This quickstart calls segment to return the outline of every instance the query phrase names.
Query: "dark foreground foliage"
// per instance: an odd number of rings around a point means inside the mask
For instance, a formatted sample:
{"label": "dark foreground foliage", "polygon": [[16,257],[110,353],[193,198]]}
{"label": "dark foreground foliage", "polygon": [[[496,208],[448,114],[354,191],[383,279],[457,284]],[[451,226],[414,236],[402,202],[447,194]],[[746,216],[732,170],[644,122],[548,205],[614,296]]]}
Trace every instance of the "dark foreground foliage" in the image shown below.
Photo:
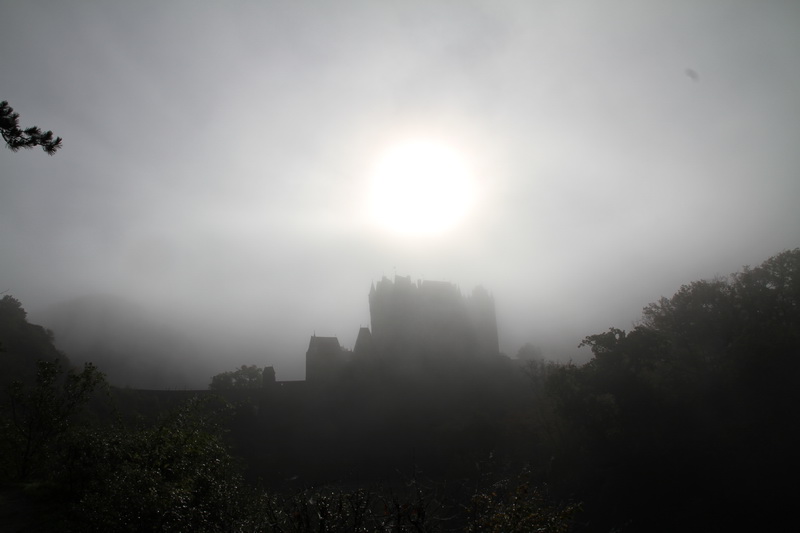
{"label": "dark foreground foliage", "polygon": [[519,532],[540,531],[544,533],[569,532],[574,517],[580,509],[575,505],[556,505],[545,495],[545,491],[531,486],[525,475],[510,479],[500,480],[489,486],[464,493],[460,490],[453,490],[444,483],[413,479],[397,486],[379,486],[347,490],[335,487],[328,487],[302,490],[289,495],[263,494],[255,507],[258,517],[257,530],[273,532],[370,532],[377,531],[406,532],[444,532],[457,531],[480,532]]}
{"label": "dark foreground foliage", "polygon": [[220,531],[240,520],[241,511],[239,507],[244,488],[241,475],[221,438],[221,428],[217,419],[223,406],[211,406],[200,400],[193,400],[178,409],[163,416],[156,424],[130,428],[118,424],[103,430],[91,429],[76,435],[66,450],[68,466],[63,473],[64,483],[81,495],[74,508],[74,518],[88,531]]}
{"label": "dark foreground foliage", "polygon": [[[154,422],[137,421],[83,419],[82,423],[64,424],[64,406],[75,416],[103,377],[90,372],[91,381],[69,373],[60,388],[54,386],[61,374],[59,366],[40,363],[44,376],[29,387],[14,384],[15,395],[34,400],[25,408],[30,419],[58,431],[59,439],[48,446],[49,453],[35,456],[39,462],[21,478],[21,465],[32,462],[24,453],[6,456],[9,466],[0,493],[0,520],[20,530],[122,532],[154,531],[233,532],[362,532],[527,531],[566,532],[578,508],[552,504],[527,476],[449,488],[445,482],[421,481],[416,475],[399,483],[347,488],[337,485],[281,491],[259,490],[244,481],[241,465],[231,456],[224,431],[233,407],[217,396],[205,395],[191,398],[181,406],[158,416]],[[65,394],[75,389],[79,383],[79,396]]]}
{"label": "dark foreground foliage", "polygon": [[796,451],[800,445],[800,386],[800,248],[774,256],[758,267],[721,279],[694,282],[644,308],[642,322],[629,332],[617,328],[585,338],[584,344],[590,346],[595,357],[583,367],[568,365],[554,369],[547,381],[550,401],[554,403],[560,435],[555,451],[554,472],[560,486],[575,492],[587,503],[587,513],[606,527],[630,524],[632,530],[715,530],[750,527],[755,530],[783,526],[791,518],[796,482]]}
{"label": "dark foreground foliage", "polygon": [[85,405],[95,391],[103,382],[103,375],[88,362],[81,373],[70,370],[65,373],[59,360],[49,361],[38,360],[36,364],[35,386],[26,387],[21,381],[14,380],[6,388],[6,401],[0,410],[4,415],[0,420],[0,471],[2,476],[23,482],[33,476],[40,477],[58,466],[64,445]]}

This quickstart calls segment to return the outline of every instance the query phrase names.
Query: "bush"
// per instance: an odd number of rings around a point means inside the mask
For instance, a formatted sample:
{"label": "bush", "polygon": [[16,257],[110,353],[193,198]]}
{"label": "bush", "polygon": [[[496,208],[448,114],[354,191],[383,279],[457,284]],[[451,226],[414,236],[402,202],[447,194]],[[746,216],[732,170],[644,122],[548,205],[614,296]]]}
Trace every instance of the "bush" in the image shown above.
{"label": "bush", "polygon": [[70,466],[64,471],[65,478],[81,495],[76,508],[76,518],[87,531],[194,531],[198,532],[237,531],[245,520],[245,511],[239,504],[246,494],[239,471],[222,440],[222,433],[217,418],[225,407],[209,406],[209,400],[194,399],[153,426],[129,429],[119,426],[112,429],[88,431],[70,445]]}

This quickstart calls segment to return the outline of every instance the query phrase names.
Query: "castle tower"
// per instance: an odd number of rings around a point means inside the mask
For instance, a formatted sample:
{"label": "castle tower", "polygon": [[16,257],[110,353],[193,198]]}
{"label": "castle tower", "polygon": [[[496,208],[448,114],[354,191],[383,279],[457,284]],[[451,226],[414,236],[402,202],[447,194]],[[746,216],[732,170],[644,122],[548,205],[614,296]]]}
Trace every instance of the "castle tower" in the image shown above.
{"label": "castle tower", "polygon": [[457,287],[451,283],[425,280],[412,284],[410,277],[396,276],[394,282],[385,277],[371,287],[369,298],[373,342],[378,353],[385,356],[442,356],[463,357],[499,354],[499,348],[494,301],[485,289],[477,288],[470,298],[465,298]]}

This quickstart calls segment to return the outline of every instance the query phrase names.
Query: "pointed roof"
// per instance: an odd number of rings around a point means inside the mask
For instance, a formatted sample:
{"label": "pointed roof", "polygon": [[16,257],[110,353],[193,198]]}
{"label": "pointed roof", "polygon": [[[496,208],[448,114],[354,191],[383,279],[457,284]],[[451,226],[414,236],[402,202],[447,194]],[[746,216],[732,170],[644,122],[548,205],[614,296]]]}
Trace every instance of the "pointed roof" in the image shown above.
{"label": "pointed roof", "polygon": [[373,342],[371,333],[368,327],[361,327],[359,330],[353,351],[356,354],[370,354],[373,350]]}

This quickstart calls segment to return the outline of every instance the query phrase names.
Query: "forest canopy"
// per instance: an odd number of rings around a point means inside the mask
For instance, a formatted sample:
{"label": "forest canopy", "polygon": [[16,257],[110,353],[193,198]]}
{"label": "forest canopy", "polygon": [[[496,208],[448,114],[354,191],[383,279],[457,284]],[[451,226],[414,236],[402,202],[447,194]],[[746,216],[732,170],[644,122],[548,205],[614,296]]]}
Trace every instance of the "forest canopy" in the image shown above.
{"label": "forest canopy", "polygon": [[795,479],[785,466],[794,459],[800,440],[797,412],[800,391],[800,248],[779,253],[756,268],[746,268],[731,276],[686,284],[670,298],[662,298],[644,308],[641,321],[631,332],[616,328],[586,337],[582,344],[590,347],[594,356],[585,366],[563,365],[552,371],[546,385],[563,433],[559,443],[562,468],[558,474],[582,485],[582,496],[613,524],[622,514],[643,523],[667,523],[681,515],[699,529],[747,524],[758,529],[787,518]]}

